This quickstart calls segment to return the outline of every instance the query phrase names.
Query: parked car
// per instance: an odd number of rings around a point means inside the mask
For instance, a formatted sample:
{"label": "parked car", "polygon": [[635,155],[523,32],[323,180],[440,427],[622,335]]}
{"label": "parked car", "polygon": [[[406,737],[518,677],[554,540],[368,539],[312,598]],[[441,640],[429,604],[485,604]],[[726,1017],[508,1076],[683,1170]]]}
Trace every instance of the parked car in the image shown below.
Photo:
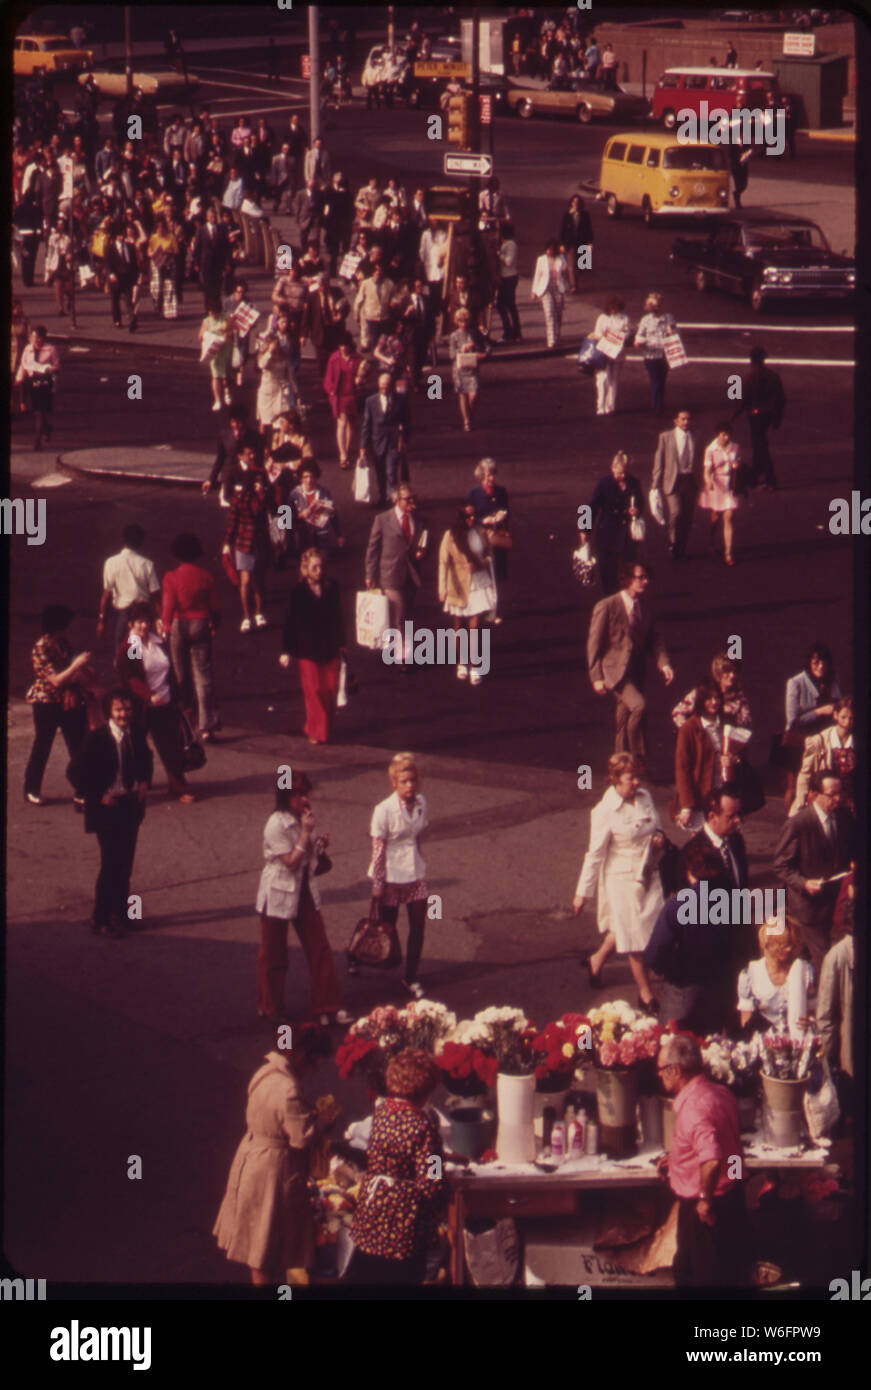
{"label": "parked car", "polygon": [[584,125],[599,117],[621,122],[646,120],[649,114],[649,104],[646,99],[628,93],[619,88],[610,88],[600,83],[587,81],[577,76],[568,87],[509,87],[506,98],[508,108],[526,120],[535,115],[575,117]]}
{"label": "parked car", "polygon": [[673,244],[670,259],[688,268],[699,291],[721,288],[735,294],[748,296],[753,309],[758,312],[771,301],[781,299],[845,299],[854,293],[856,281],[855,263],[848,255],[833,252],[819,226],[808,219],[774,213],[734,214],[720,222],[706,240],[679,237]]}
{"label": "parked car", "polygon": [[13,71],[15,75],[30,75],[38,69],[53,73],[76,72],[93,64],[93,53],[89,50],[75,47],[68,36],[54,35],[23,35],[15,37],[13,48]]}
{"label": "parked car", "polygon": [[[139,88],[147,98],[165,98],[173,93],[177,94],[199,86],[198,80],[190,77],[186,82],[183,76],[173,69],[162,69],[157,71],[132,73],[132,82],[134,89]],[[111,99],[116,99],[124,96],[126,92],[126,76],[124,72],[114,72],[106,70],[95,70],[92,75],[101,96]],[[77,80],[83,85],[87,79],[87,74],[81,74]]]}
{"label": "parked car", "polygon": [[385,83],[393,84],[395,88],[404,81],[410,68],[407,58],[399,49],[395,47],[392,59],[388,45],[376,45],[370,50],[362,71],[361,82],[364,87]]}
{"label": "parked car", "polygon": [[[447,100],[449,79],[442,77],[420,77],[410,68],[397,88],[397,95],[406,101],[408,107],[430,110],[444,109]],[[506,114],[507,108],[508,80],[499,74],[480,72],[479,94],[491,96],[494,114]],[[471,92],[471,82],[464,82],[461,88],[467,92]]]}
{"label": "parked car", "polygon": [[606,142],[602,157],[598,197],[605,200],[608,216],[619,217],[625,207],[639,208],[648,228],[663,216],[671,214],[696,217],[722,214],[727,211],[730,179],[727,156],[724,149],[707,144],[679,141],[676,135],[657,131],[617,133]]}
{"label": "parked car", "polygon": [[700,67],[674,67],[666,70],[659,79],[652,98],[651,116],[668,130],[674,129],[680,116],[689,111],[699,116],[702,102],[706,102],[708,111],[744,109],[773,110],[784,104],[776,75],[771,72],[736,68]]}

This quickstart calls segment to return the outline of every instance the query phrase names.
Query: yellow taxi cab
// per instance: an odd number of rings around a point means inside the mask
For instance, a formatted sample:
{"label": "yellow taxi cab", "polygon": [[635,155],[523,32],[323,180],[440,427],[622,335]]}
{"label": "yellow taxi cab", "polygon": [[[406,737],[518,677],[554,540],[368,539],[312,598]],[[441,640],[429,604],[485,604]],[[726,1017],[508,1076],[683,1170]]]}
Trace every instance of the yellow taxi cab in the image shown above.
{"label": "yellow taxi cab", "polygon": [[89,50],[76,48],[67,35],[25,35],[15,36],[13,51],[13,70],[15,75],[29,75],[38,69],[50,72],[78,71],[92,64],[94,54]]}
{"label": "yellow taxi cab", "polygon": [[669,215],[699,217],[720,214],[728,210],[730,175],[728,157],[723,148],[699,142],[683,142],[669,132],[642,133],[634,131],[613,135],[604,146],[599,185],[599,197],[605,201],[609,217],[619,217],[624,208],[639,208],[646,225],[651,226],[656,219]]}

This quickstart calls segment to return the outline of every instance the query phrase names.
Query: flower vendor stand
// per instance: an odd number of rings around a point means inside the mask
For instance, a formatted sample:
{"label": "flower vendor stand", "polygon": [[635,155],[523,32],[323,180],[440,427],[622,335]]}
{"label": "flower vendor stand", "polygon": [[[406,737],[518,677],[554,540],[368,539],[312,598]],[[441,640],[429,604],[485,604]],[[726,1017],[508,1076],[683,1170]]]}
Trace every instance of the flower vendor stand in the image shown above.
{"label": "flower vendor stand", "polygon": [[513,1075],[498,1073],[497,1079],[498,1132],[496,1142],[496,1149],[499,1159],[505,1162],[521,1164],[532,1162],[535,1158],[534,1114],[535,1098],[535,1075]]}
{"label": "flower vendor stand", "polygon": [[454,1097],[444,1106],[451,1125],[450,1147],[453,1152],[477,1161],[485,1151],[493,1146],[497,1126],[495,1112],[473,1099]]}
{"label": "flower vendor stand", "polygon": [[599,1142],[601,1150],[614,1159],[632,1156],[637,1150],[636,1125],[636,1109],[638,1098],[637,1076],[633,1068],[621,1069],[596,1068],[596,1089],[599,1119]]}

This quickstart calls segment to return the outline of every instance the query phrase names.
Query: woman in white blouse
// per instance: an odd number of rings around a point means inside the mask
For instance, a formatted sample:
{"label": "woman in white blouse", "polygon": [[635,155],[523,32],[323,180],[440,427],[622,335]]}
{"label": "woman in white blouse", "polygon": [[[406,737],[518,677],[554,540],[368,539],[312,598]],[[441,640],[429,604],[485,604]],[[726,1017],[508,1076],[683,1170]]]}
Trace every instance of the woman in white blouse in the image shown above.
{"label": "woman in white blouse", "polygon": [[559,345],[562,318],[565,296],[568,290],[568,271],[565,259],[559,252],[558,244],[554,239],[546,244],[544,253],[537,259],[531,289],[531,298],[541,300],[545,318],[547,347],[554,348]]}
{"label": "woman in white blouse", "polygon": [[789,812],[792,817],[806,804],[814,775],[826,771],[833,772],[841,778],[841,805],[847,805],[852,811],[852,779],[856,758],[853,732],[854,722],[852,699],[844,696],[834,704],[834,723],[819,734],[813,734],[805,739],[795,798]]}
{"label": "woman in white blouse", "polygon": [[183,804],[193,803],[196,799],[186,782],[184,770],[184,750],[179,702],[169,651],[163,637],[153,632],[154,614],[150,602],[140,601],[131,605],[127,612],[128,633],[115,655],[115,668],[124,687],[130,691],[134,701],[138,720],[151,736],[167,775],[169,796]]}
{"label": "woman in white blouse", "polygon": [[738,1007],[742,1026],[746,1026],[755,1015],[760,1027],[769,1026],[780,1032],[788,1031],[792,1039],[800,1039],[808,1025],[808,998],[814,990],[814,977],[811,965],[801,957],[802,942],[795,924],[788,917],[783,923],[773,919],[760,927],[758,937],[762,958],[751,962],[740,973],[738,981]]}
{"label": "woman in white blouse", "polygon": [[649,866],[651,852],[662,848],[664,842],[659,817],[650,792],[640,787],[638,762],[628,753],[617,753],[609,758],[608,775],[612,785],[592,812],[590,843],[580,874],[573,906],[575,914],[579,914],[594,891],[598,890],[598,927],[603,939],[599,949],[584,959],[593,987],[600,987],[601,966],[612,951],[628,954],[631,971],[639,991],[639,1008],[652,1013],[658,1008],[641,957],[664,901],[658,870]]}
{"label": "woman in white blouse", "polygon": [[598,317],[590,337],[598,344],[607,333],[612,340],[615,336],[623,340],[623,344],[617,357],[609,357],[606,367],[595,372],[597,399],[596,412],[598,416],[615,413],[618,376],[628,344],[630,326],[628,317],[624,311],[624,302],[615,295],[606,300],[603,312]]}
{"label": "woman in white blouse", "polygon": [[412,753],[398,753],[390,762],[388,772],[394,793],[375,807],[370,828],[372,855],[368,875],[372,882],[372,896],[378,902],[380,920],[395,926],[401,904],[407,905],[409,930],[404,987],[416,998],[422,998],[424,991],[417,978],[422,949],[429,891],[425,876],[426,866],[419,849],[419,841],[428,825],[426,800],[418,791],[419,775]]}
{"label": "woman in white blouse", "polygon": [[698,497],[697,506],[710,512],[711,525],[709,551],[714,554],[714,538],[718,517],[722,516],[725,565],[733,566],[733,515],[739,503],[738,490],[739,486],[740,448],[733,440],[731,426],[725,422],[719,426],[717,436],[705,449],[703,465],[703,488]]}
{"label": "woman in white blouse", "polygon": [[316,881],[319,860],[329,840],[326,834],[313,839],[315,822],[309,799],[312,784],[304,772],[293,772],[293,787],[276,790],[275,810],[264,828],[263,849],[265,864],[261,874],[256,903],[261,925],[261,939],[257,968],[257,1008],[259,1015],[276,1024],[285,1018],[284,992],[288,965],[287,936],[288,921],[292,921],[305,954],[311,975],[312,1010],[324,1027],[333,1019],[344,1025],[352,1020],[342,1008],[341,991],[320,910],[320,895]]}

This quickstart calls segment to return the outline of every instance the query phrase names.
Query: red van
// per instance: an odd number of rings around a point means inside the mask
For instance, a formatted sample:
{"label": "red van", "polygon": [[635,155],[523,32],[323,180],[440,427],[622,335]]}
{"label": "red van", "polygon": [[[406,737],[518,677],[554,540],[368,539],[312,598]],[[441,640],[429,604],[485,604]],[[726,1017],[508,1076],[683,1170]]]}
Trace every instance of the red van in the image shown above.
{"label": "red van", "polygon": [[771,109],[784,105],[776,75],[770,72],[735,68],[703,67],[675,67],[665,71],[658,82],[652,98],[652,117],[669,130],[674,128],[681,113],[690,111],[699,117],[701,101],[707,102],[709,112],[715,109]]}

